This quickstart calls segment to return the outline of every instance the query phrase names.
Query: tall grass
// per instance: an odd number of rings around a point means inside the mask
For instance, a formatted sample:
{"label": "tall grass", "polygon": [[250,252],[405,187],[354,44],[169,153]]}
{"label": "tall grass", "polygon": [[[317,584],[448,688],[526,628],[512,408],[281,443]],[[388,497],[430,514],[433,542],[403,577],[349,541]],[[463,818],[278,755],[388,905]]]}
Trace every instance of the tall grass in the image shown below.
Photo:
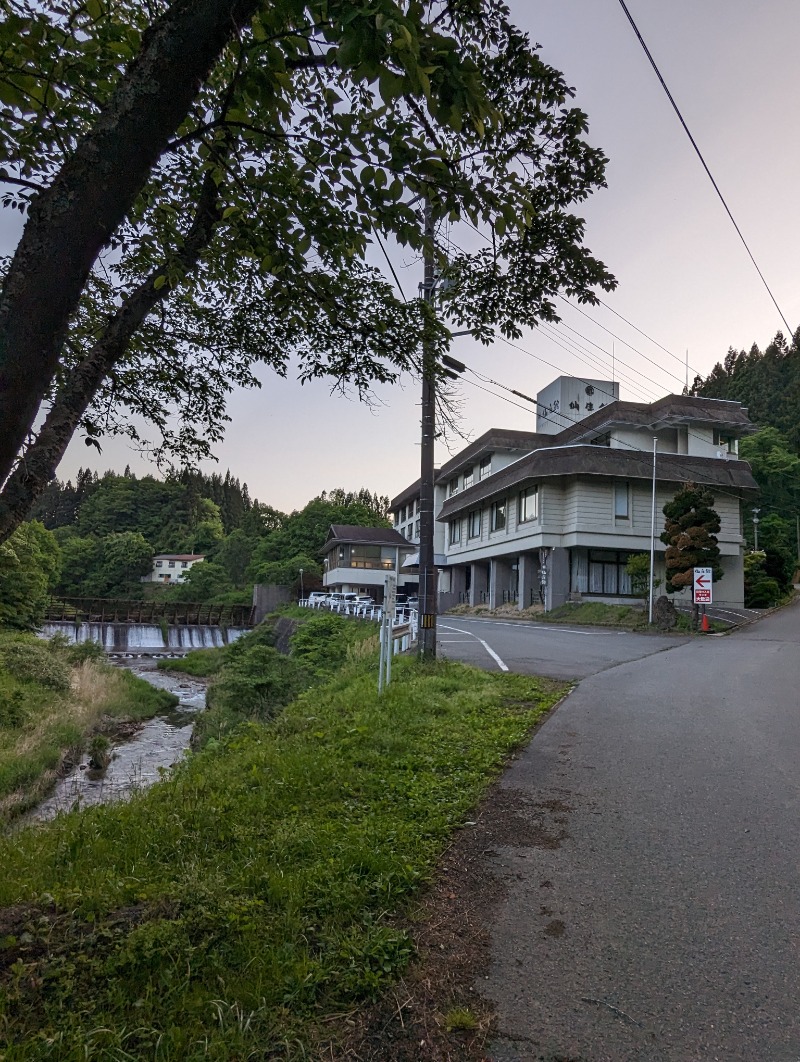
{"label": "tall grass", "polygon": [[446,662],[424,668],[409,660],[397,661],[393,683],[382,698],[377,693],[374,659],[352,663],[327,683],[305,692],[269,725],[249,723],[188,760],[173,776],[126,802],[74,813],[0,844],[0,901],[8,935],[0,995],[0,1027],[9,1046],[6,1061],[101,1058],[174,1060],[307,1057],[309,1025],[375,996],[406,965],[413,946],[393,917],[427,878],[444,846],[514,748],[561,693],[564,686],[525,676],[489,674]]}
{"label": "tall grass", "polygon": [[49,645],[30,636],[0,632],[0,822],[7,821],[38,802],[52,786],[64,767],[77,757],[94,732],[112,730],[116,720],[149,718],[178,701],[172,694],[155,688],[126,671],[109,666],[101,659],[80,653],[72,656],[70,648],[59,643]]}

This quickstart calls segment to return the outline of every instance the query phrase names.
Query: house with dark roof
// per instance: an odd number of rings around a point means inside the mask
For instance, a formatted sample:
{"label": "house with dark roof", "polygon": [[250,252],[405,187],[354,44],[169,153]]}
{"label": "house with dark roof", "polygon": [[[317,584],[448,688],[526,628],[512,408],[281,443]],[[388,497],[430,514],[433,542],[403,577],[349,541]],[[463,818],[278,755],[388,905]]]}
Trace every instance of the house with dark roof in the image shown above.
{"label": "house with dark roof", "polygon": [[[537,396],[537,433],[490,430],[446,463],[435,479],[436,543],[441,610],[461,601],[493,607],[514,601],[521,610],[540,600],[549,609],[570,600],[596,599],[608,602],[631,602],[634,593],[625,566],[631,554],[650,552],[655,447],[656,579],[664,580],[663,507],[686,481],[711,488],[722,524],[718,539],[724,576],[714,587],[715,604],[743,605],[742,501],[758,490],[748,464],[738,459],[738,438],[756,430],[740,403],[672,394],[652,403],[620,402],[616,383],[561,377]],[[415,483],[390,503],[397,527],[418,502],[419,483]]]}
{"label": "house with dark roof", "polygon": [[403,570],[404,561],[414,550],[413,544],[394,528],[368,527],[333,524],[330,529],[322,551],[324,558],[323,582],[326,588],[335,591],[368,594],[379,603],[383,598],[386,574],[391,571],[398,576],[398,591],[404,593],[416,592],[418,585],[417,574]]}

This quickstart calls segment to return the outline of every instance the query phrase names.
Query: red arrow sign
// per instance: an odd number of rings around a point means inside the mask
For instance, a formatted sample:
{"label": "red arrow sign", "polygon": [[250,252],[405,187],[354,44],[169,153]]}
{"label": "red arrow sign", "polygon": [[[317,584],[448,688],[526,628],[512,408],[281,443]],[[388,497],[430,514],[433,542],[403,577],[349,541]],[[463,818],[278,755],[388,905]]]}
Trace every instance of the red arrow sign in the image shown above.
{"label": "red arrow sign", "polygon": [[705,588],[709,580],[704,576],[698,576],[695,581],[698,587]]}

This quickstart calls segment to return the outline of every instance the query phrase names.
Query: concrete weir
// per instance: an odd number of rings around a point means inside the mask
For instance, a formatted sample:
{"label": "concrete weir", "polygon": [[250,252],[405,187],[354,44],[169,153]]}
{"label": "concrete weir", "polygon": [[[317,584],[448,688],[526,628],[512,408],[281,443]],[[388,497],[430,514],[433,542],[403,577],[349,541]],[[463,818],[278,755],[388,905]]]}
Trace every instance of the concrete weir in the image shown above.
{"label": "concrete weir", "polygon": [[183,624],[165,624],[163,628],[158,625],[143,623],[97,622],[60,620],[44,622],[39,635],[47,639],[62,634],[73,644],[95,641],[101,645],[109,655],[149,655],[153,654],[182,655],[194,649],[221,647],[238,639],[249,628]]}

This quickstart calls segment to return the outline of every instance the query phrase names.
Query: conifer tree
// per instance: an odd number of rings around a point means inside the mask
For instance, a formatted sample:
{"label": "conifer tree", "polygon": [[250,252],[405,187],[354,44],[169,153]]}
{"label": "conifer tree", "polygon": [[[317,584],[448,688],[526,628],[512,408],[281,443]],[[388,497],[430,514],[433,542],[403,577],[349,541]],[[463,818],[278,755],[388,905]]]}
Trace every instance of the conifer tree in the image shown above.
{"label": "conifer tree", "polygon": [[718,513],[713,509],[714,499],[710,490],[688,482],[663,509],[666,518],[664,531],[659,538],[667,547],[665,556],[666,568],[666,589],[668,593],[678,592],[693,584],[693,567],[711,567],[713,581],[719,580],[723,575],[716,535],[720,530],[721,524]]}

